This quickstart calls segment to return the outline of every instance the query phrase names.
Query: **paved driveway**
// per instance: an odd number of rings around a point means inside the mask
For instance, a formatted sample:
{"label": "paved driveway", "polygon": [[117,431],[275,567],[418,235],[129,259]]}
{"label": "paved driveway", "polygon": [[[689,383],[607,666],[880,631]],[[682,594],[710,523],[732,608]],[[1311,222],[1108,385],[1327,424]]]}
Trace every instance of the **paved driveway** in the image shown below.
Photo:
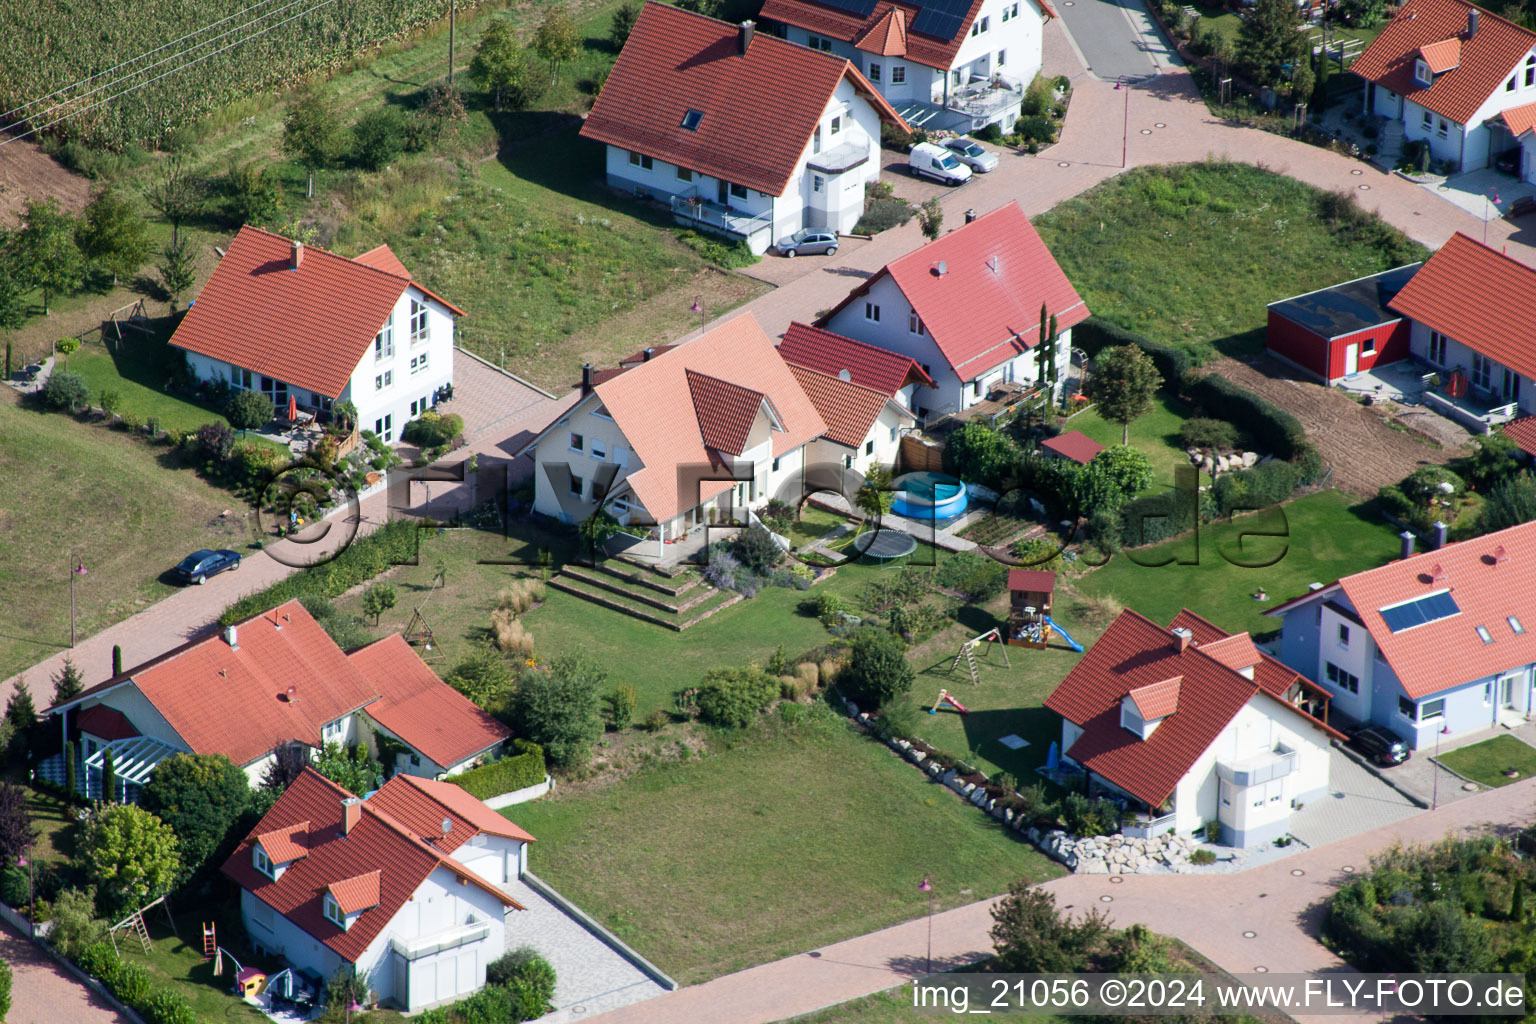
{"label": "paved driveway", "polygon": [[1291,815],[1290,834],[1313,848],[1353,835],[1390,825],[1419,812],[1418,806],[1337,748],[1331,748],[1329,794],[1311,801]]}
{"label": "paved driveway", "polygon": [[1090,73],[1102,80],[1114,81],[1120,76],[1139,78],[1158,73],[1158,67],[1151,54],[1153,42],[1147,39],[1140,26],[1133,21],[1133,13],[1146,20],[1146,10],[1139,0],[1062,0],[1056,9]]}
{"label": "paved driveway", "polygon": [[82,984],[77,981],[40,949],[8,926],[0,926],[0,956],[10,963],[13,973],[12,1006],[5,1018],[7,1024],[128,1024],[129,1020],[114,1010]]}

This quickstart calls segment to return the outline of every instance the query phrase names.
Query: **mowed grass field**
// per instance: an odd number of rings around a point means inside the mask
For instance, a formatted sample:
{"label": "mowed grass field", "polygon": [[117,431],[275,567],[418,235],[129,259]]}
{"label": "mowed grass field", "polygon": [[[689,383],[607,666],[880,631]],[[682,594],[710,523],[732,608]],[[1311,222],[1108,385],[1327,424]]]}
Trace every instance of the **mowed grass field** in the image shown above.
{"label": "mowed grass field", "polygon": [[[1492,788],[1500,787],[1536,774],[1536,748],[1512,735],[1497,735],[1485,741],[1445,753],[1438,758],[1446,766],[1459,774]],[[1514,768],[1519,774],[1513,778],[1503,774],[1507,768]]]}
{"label": "mowed grass field", "polygon": [[504,812],[538,838],[532,869],[682,983],[693,983],[922,916],[929,904],[917,887],[924,873],[933,875],[936,909],[943,910],[1004,892],[1015,879],[1044,880],[1061,870],[1003,826],[962,801],[826,708],[794,705],[805,717],[788,725],[773,714],[749,733],[721,738],[702,756],[645,769],[615,784],[554,795]]}

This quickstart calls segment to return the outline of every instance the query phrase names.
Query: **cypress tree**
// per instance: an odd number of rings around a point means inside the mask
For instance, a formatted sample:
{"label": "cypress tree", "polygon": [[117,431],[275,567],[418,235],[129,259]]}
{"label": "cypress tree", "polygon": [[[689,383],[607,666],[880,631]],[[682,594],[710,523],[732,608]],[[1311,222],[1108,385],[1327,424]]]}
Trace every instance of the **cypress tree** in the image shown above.
{"label": "cypress tree", "polygon": [[115,677],[122,674],[122,650],[120,645],[114,645],[112,652],[112,676]]}
{"label": "cypress tree", "polygon": [[1524,878],[1517,878],[1514,884],[1510,914],[1510,920],[1517,922],[1523,921],[1524,916]]}
{"label": "cypress tree", "polygon": [[115,802],[117,782],[112,750],[105,747],[103,754],[102,799],[108,802]]}

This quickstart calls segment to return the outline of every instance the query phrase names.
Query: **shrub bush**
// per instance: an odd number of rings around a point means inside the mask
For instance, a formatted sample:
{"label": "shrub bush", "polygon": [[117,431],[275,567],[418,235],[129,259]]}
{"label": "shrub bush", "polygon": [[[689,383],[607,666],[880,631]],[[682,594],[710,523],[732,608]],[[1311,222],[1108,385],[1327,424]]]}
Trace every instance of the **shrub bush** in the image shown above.
{"label": "shrub bush", "polygon": [[617,731],[623,731],[631,724],[637,703],[637,696],[634,686],[628,683],[620,683],[605,696],[605,716],[610,727]]}
{"label": "shrub bush", "polygon": [[471,769],[447,780],[464,789],[473,796],[482,800],[541,784],[547,776],[543,750],[535,743],[520,738],[513,741],[513,748],[517,753],[483,766]]}
{"label": "shrub bush", "polygon": [[601,711],[602,695],[607,689],[607,670],[587,652],[559,656],[547,666],[525,670],[520,677],[512,704],[510,724],[515,731],[540,744],[551,764],[567,769],[579,766],[590,757],[591,747],[602,735],[604,728]]}
{"label": "shrub bush", "polygon": [[1067,795],[1061,806],[1061,813],[1066,830],[1078,838],[1107,835],[1117,832],[1120,826],[1120,808],[1112,801],[1102,797],[1090,799],[1077,791]]}
{"label": "shrub bush", "polygon": [[50,375],[41,392],[42,400],[47,407],[54,409],[77,409],[89,404],[89,389],[83,376],[77,373],[68,371],[56,371]]}
{"label": "shrub bush", "polygon": [[871,710],[885,707],[892,699],[909,691],[915,679],[914,670],[906,657],[903,643],[884,628],[862,628],[853,635],[848,663],[837,675],[838,690],[862,709]]}
{"label": "shrub bush", "polygon": [[162,989],[151,997],[140,1009],[148,1024],[198,1024],[197,1017],[184,997],[170,989]]}
{"label": "shrub bush", "polygon": [[1047,114],[1054,100],[1055,80],[1046,78],[1038,72],[1025,91],[1021,104],[1021,113],[1025,116],[1038,116]]}
{"label": "shrub bush", "polygon": [[934,581],[938,586],[957,591],[970,603],[981,603],[1001,593],[1005,586],[1009,567],[993,559],[970,552],[960,552],[950,557],[934,574]]}
{"label": "shrub bush", "polygon": [[258,592],[251,594],[228,606],[219,619],[220,627],[235,624],[289,600],[310,594],[331,597],[337,596],[397,565],[404,564],[417,555],[418,527],[416,520],[402,519],[390,522],[355,541],[331,561],[304,569]]}
{"label": "shrub bush", "polygon": [[[525,946],[509,952],[487,965],[486,974],[487,984],[515,988],[521,987],[524,991],[514,995],[514,1001],[521,1001],[524,994],[541,1007],[537,1015],[542,1016],[553,997],[557,979],[555,970],[551,964],[530,947]],[[530,1016],[516,1019],[532,1019]]]}
{"label": "shrub bush", "polygon": [[912,219],[916,212],[906,200],[894,197],[867,199],[864,210],[859,221],[854,225],[853,233],[868,235],[877,234],[887,229],[903,225]]}
{"label": "shrub bush", "polygon": [[119,1000],[132,1007],[144,1006],[150,999],[153,991],[152,979],[147,969],[140,964],[124,962],[120,964],[112,983],[108,987]]}
{"label": "shrub bush", "polygon": [[1262,449],[1266,449],[1278,459],[1289,460],[1300,454],[1305,440],[1302,425],[1292,414],[1280,409],[1258,395],[1216,374],[1207,374],[1196,381],[1187,383],[1184,390],[1187,398],[1209,416],[1233,423],[1241,423],[1246,431]]}
{"label": "shrub bush", "polygon": [[1207,521],[1215,516],[1215,504],[1210,491],[1200,491],[1198,503],[1186,490],[1179,490],[1146,496],[1129,502],[1121,509],[1119,541],[1125,546],[1134,547],[1156,543],[1179,535],[1193,528],[1198,520]]}
{"label": "shrub bush", "polygon": [[644,727],[647,731],[655,733],[666,727],[671,721],[671,717],[665,710],[657,709],[649,714],[644,721]]}
{"label": "shrub bush", "polygon": [[363,115],[353,126],[353,156],[359,165],[369,170],[380,170],[398,158],[406,150],[411,129],[407,116],[398,107],[386,106]]}
{"label": "shrub bush", "polygon": [[1192,851],[1190,859],[1192,864],[1197,865],[1207,865],[1214,864],[1216,860],[1216,856],[1214,852],[1208,849],[1202,848]]}
{"label": "shrub bush", "polygon": [[1229,517],[1235,510],[1263,508],[1278,504],[1288,499],[1301,484],[1304,476],[1302,466],[1296,463],[1274,460],[1248,469],[1223,473],[1218,476],[1212,490],[1219,514]]}
{"label": "shrub bush", "polygon": [[1096,316],[1092,316],[1072,329],[1072,340],[1074,347],[1081,348],[1091,357],[1106,348],[1129,344],[1138,347],[1150,357],[1165,381],[1176,386],[1192,365],[1189,353],[1183,349],[1135,333]]}
{"label": "shrub bush", "polygon": [[996,487],[1010,474],[1021,453],[1016,445],[1004,435],[981,421],[972,419],[949,435],[945,442],[942,458],[945,471],[966,481],[977,482],[990,487]]}
{"label": "shrub bush", "polygon": [[699,717],[706,722],[723,727],[741,727],[748,724],[780,695],[780,682],[772,676],[754,666],[741,668],[720,668],[707,672],[698,688],[697,699]]}
{"label": "shrub bush", "polygon": [[444,446],[452,443],[453,439],[462,433],[463,423],[462,418],[455,414],[442,415],[434,410],[429,409],[416,419],[407,423],[402,431],[401,437],[404,442],[425,448]]}
{"label": "shrub bush", "polygon": [[732,551],[738,559],[755,573],[763,574],[768,572],[784,558],[784,552],[772,535],[766,528],[754,525],[738,533],[731,543]]}
{"label": "shrub bush", "polygon": [[1237,431],[1234,425],[1225,421],[1206,417],[1195,417],[1184,422],[1180,428],[1179,436],[1181,446],[1185,448],[1218,449],[1232,449],[1237,443]]}
{"label": "shrub bush", "polygon": [[1020,116],[1014,125],[1014,133],[1027,142],[1046,143],[1054,142],[1056,137],[1056,123],[1046,115]]}

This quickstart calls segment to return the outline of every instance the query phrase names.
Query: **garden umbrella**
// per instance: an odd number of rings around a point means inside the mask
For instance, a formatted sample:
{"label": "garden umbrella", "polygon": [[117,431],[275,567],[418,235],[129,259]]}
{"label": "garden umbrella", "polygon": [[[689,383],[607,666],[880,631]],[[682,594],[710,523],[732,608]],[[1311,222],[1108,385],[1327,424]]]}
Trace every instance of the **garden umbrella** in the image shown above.
{"label": "garden umbrella", "polygon": [[296,421],[298,412],[295,396],[290,395],[288,401],[286,412],[286,419],[290,422]]}

